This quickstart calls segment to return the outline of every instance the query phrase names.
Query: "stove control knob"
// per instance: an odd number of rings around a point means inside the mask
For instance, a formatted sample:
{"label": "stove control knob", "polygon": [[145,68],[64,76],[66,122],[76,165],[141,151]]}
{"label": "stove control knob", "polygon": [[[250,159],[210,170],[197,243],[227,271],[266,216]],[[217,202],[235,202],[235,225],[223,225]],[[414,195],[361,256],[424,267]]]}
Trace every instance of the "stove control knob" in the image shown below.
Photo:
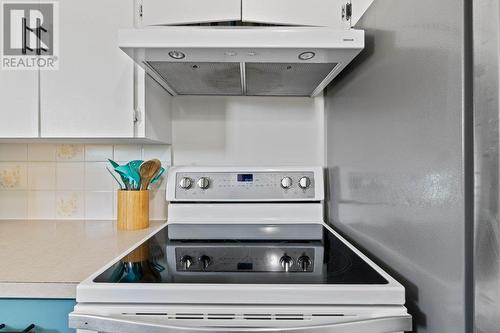
{"label": "stove control knob", "polygon": [[191,187],[192,183],[192,182],[191,178],[185,177],[184,177],[180,180],[179,185],[180,187],[184,189],[189,189]]}
{"label": "stove control knob", "polygon": [[291,187],[293,183],[292,179],[289,177],[284,177],[281,181],[281,187],[285,189],[287,189]]}
{"label": "stove control knob", "polygon": [[198,187],[202,189],[206,189],[208,188],[210,184],[210,180],[209,179],[205,177],[201,177],[197,182]]}
{"label": "stove control knob", "polygon": [[304,255],[300,257],[297,262],[301,269],[301,270],[305,272],[309,270],[312,264],[312,263],[311,259],[307,256]]}
{"label": "stove control knob", "polygon": [[199,260],[201,264],[202,270],[207,270],[207,269],[211,263],[211,261],[209,257],[205,255],[202,255],[199,259]]}
{"label": "stove control knob", "polygon": [[280,262],[281,265],[285,272],[288,272],[293,264],[293,260],[290,256],[286,255],[285,255],[281,257]]}
{"label": "stove control knob", "polygon": [[182,257],[180,261],[184,270],[186,270],[190,268],[193,262],[192,258],[190,256],[186,255]]}
{"label": "stove control knob", "polygon": [[311,181],[309,177],[303,176],[305,177],[300,178],[299,183],[299,187],[303,189],[307,189],[311,185]]}

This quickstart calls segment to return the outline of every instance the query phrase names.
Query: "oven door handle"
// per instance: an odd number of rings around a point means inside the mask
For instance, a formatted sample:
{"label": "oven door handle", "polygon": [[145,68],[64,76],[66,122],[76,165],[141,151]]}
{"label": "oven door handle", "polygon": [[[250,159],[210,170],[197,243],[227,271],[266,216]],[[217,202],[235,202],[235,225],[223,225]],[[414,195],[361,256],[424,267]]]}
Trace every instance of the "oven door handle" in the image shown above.
{"label": "oven door handle", "polygon": [[135,320],[129,317],[125,318],[118,316],[105,316],[71,313],[69,316],[69,324],[70,328],[87,330],[105,333],[199,333],[235,333],[244,332],[297,333],[387,333],[411,331],[412,327],[412,317],[409,315],[391,316],[365,319],[326,325],[295,327],[269,327],[265,328],[223,327],[208,327],[180,326],[166,325],[162,323],[147,322]]}

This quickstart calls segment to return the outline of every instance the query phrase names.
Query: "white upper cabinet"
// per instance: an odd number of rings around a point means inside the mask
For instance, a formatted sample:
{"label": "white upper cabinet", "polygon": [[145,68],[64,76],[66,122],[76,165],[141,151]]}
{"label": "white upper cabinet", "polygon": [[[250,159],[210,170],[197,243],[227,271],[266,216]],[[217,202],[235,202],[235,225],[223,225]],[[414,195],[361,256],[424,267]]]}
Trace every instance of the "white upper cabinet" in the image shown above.
{"label": "white upper cabinet", "polygon": [[305,1],[299,0],[242,0],[242,20],[246,22],[252,22],[287,25],[333,26],[341,24],[341,10],[343,1],[337,0],[309,0]]}
{"label": "white upper cabinet", "polygon": [[38,71],[14,71],[0,70],[0,113],[1,117],[0,124],[0,138],[33,137],[38,137]]}
{"label": "white upper cabinet", "polygon": [[241,20],[241,0],[138,0],[139,25],[143,26],[154,25],[173,25],[197,23],[222,22],[229,21],[237,21]]}
{"label": "white upper cabinet", "polygon": [[59,2],[59,41],[58,70],[20,71],[0,71],[0,138],[45,138],[138,139],[168,143],[171,139],[170,102],[171,96],[157,83],[144,73],[118,46],[118,31],[122,29],[133,28],[137,19],[134,0],[65,0]]}
{"label": "white upper cabinet", "polygon": [[349,28],[357,22],[374,0],[309,0],[305,1],[301,0],[242,0],[242,21],[249,22],[288,25],[319,26],[341,28]]}
{"label": "white upper cabinet", "polygon": [[40,71],[41,135],[45,137],[132,137],[134,133],[134,104],[133,63],[128,56],[118,48],[117,33],[119,29],[134,27],[133,0],[65,0],[59,2],[60,20],[60,43],[59,70],[51,71]]}

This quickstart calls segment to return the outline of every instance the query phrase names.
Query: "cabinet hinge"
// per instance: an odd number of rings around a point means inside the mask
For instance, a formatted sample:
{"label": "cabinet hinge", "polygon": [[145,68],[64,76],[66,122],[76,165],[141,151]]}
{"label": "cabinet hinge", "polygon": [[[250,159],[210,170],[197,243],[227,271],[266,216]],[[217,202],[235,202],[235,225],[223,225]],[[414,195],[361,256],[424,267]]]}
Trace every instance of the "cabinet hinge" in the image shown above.
{"label": "cabinet hinge", "polygon": [[349,2],[348,2],[342,6],[342,20],[348,22],[350,22],[352,17],[352,4],[350,0]]}
{"label": "cabinet hinge", "polygon": [[141,118],[142,114],[140,110],[134,110],[133,119],[134,124],[135,124],[141,121],[142,120]]}

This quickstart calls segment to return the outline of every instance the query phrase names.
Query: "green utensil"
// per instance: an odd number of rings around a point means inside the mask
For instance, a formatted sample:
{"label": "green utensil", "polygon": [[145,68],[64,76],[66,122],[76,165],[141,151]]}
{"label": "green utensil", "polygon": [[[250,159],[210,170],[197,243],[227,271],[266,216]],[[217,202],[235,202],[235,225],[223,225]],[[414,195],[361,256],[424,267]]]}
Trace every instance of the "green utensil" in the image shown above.
{"label": "green utensil", "polygon": [[[111,159],[108,159],[115,172],[119,174],[124,184],[126,190],[139,190],[139,185],[141,182],[140,170],[140,166],[143,164],[143,160],[135,160],[131,161],[124,165],[120,165],[116,162]],[[152,182],[157,182],[164,171],[162,167],[160,171],[153,179]],[[120,185],[121,185],[119,181],[115,178]],[[114,176],[108,168],[113,177]],[[121,186],[122,190],[124,188]]]}
{"label": "green utensil", "polygon": [[127,165],[120,165],[115,168],[115,170],[122,178],[126,186],[127,190],[135,190],[137,186],[138,182],[134,176],[132,174],[130,167]]}
{"label": "green utensil", "polygon": [[140,172],[139,170],[141,165],[144,162],[141,160],[133,160],[126,164],[129,170],[128,174],[134,181],[133,183],[137,185],[133,188],[138,190],[141,179]]}
{"label": "green utensil", "polygon": [[116,162],[110,159],[108,159],[108,160],[115,171],[116,172],[119,174],[124,184],[125,188],[125,189],[129,190],[131,189],[131,185],[129,179],[128,172],[124,172],[126,171],[122,169],[116,169],[120,167],[120,165]]}
{"label": "green utensil", "polygon": [[110,159],[108,159],[108,160],[113,167],[114,168],[118,167],[119,165],[118,163]]}
{"label": "green utensil", "polygon": [[164,173],[165,169],[162,167],[156,176],[151,180],[151,184],[155,183],[159,180],[163,173]]}

